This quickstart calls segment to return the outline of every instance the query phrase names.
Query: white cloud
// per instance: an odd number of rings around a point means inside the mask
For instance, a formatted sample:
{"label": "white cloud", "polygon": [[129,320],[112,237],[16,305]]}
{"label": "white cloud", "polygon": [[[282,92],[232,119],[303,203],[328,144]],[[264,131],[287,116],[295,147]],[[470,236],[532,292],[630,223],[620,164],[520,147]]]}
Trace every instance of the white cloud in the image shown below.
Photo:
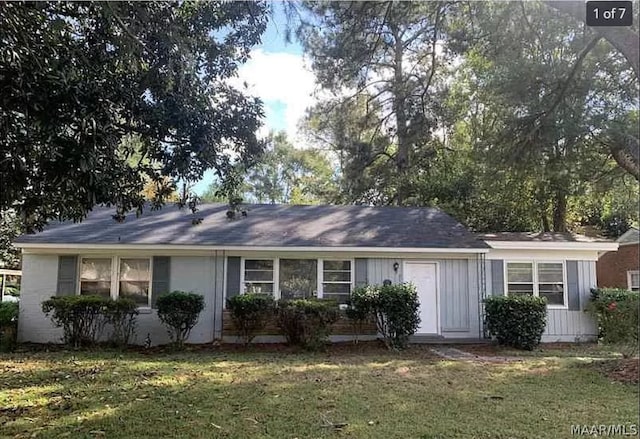
{"label": "white cloud", "polygon": [[[271,128],[284,124],[284,128],[291,139],[296,139],[298,132],[297,125],[304,115],[307,108],[315,103],[313,95],[315,88],[315,76],[306,65],[302,55],[282,52],[266,52],[262,49],[255,49],[252,53],[249,61],[240,67],[238,77],[233,79],[232,84],[240,88],[245,81],[249,87],[249,93],[262,99],[265,105],[265,125],[259,134],[265,135]],[[282,107],[283,116],[279,116],[278,107]]]}

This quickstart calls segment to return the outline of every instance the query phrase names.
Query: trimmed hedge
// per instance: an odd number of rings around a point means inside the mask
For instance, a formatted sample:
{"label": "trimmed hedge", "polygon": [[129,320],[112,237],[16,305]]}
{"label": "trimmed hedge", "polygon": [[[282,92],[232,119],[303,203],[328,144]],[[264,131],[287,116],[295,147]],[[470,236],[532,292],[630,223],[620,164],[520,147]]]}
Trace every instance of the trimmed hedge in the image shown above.
{"label": "trimmed hedge", "polygon": [[238,330],[243,338],[245,345],[248,345],[253,339],[258,331],[264,328],[274,313],[275,303],[273,297],[268,294],[255,294],[250,293],[233,296],[227,300],[227,307],[234,325]]}
{"label": "trimmed hedge", "polygon": [[586,309],[597,321],[599,329],[599,338],[604,343],[618,346],[624,355],[628,357],[637,355],[638,347],[640,294],[629,290],[612,288],[591,289],[591,299]]}
{"label": "trimmed hedge", "polygon": [[350,304],[351,311],[348,311],[347,316],[356,324],[360,321],[365,321],[368,315],[375,320],[378,332],[382,334],[385,345],[389,348],[402,349],[407,347],[410,336],[415,333],[420,323],[419,310],[420,305],[418,300],[416,288],[411,284],[405,283],[403,284],[376,286],[366,286],[355,289],[352,294]]}
{"label": "trimmed hedge", "polygon": [[16,344],[17,332],[17,325],[19,313],[19,306],[18,302],[0,302],[0,352],[13,350]]}
{"label": "trimmed hedge", "polygon": [[203,296],[198,294],[179,291],[175,291],[161,296],[157,300],[157,308],[158,316],[161,321],[167,328],[170,337],[175,346],[182,347],[188,338],[191,331],[197,323],[199,316],[205,305]]}
{"label": "trimmed hedge", "polygon": [[288,343],[302,346],[307,349],[314,350],[321,349],[327,342],[332,330],[332,324],[336,322],[340,315],[338,304],[333,300],[308,298],[310,299],[278,300],[277,313],[277,324],[282,331]]}
{"label": "trimmed hedge", "polygon": [[113,329],[108,336],[108,341],[117,346],[126,346],[135,333],[137,312],[137,305],[132,299],[120,298],[116,300],[96,295],[72,295],[68,296],[52,297],[42,303],[42,311],[51,318],[55,326],[63,328],[63,338],[65,343],[75,348],[95,344],[104,336],[104,327],[109,326]]}
{"label": "trimmed hedge", "polygon": [[532,296],[495,296],[485,299],[485,322],[491,335],[495,336],[500,344],[514,347],[520,349],[531,350],[539,344],[546,325],[546,299]]}

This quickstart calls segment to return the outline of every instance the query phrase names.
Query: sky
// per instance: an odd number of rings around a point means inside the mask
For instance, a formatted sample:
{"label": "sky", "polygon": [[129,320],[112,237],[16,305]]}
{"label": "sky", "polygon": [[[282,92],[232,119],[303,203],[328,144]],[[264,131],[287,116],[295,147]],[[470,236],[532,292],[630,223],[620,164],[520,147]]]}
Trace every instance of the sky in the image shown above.
{"label": "sky", "polygon": [[[304,115],[306,108],[315,103],[312,95],[315,89],[315,81],[314,76],[304,59],[301,45],[296,41],[288,43],[285,41],[286,19],[281,8],[276,5],[275,13],[271,17],[261,43],[252,50],[250,60],[239,68],[238,77],[230,82],[241,89],[245,81],[249,85],[248,93],[263,100],[265,117],[263,121],[263,126],[258,133],[259,137],[265,136],[271,131],[284,130],[293,141],[299,138],[297,124]],[[213,171],[208,171],[202,180],[195,185],[194,190],[197,194],[202,194],[213,180]]]}

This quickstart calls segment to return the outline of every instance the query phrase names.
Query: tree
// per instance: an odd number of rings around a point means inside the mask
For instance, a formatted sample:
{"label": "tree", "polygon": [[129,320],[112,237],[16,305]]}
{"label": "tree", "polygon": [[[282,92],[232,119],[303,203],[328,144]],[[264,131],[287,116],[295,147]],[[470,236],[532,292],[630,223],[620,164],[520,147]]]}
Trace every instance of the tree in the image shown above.
{"label": "tree", "polygon": [[[266,24],[267,5],[263,2],[103,3],[42,2],[38,3],[9,3],[0,8],[0,88],[0,107],[2,148],[0,210],[14,209],[29,228],[39,227],[52,218],[80,220],[95,204],[115,205],[118,209],[117,218],[130,209],[141,210],[145,201],[142,192],[145,181],[193,181],[199,179],[205,170],[212,169],[224,180],[235,161],[244,162],[261,151],[255,135],[262,113],[260,102],[229,86],[227,79],[235,75],[239,64],[248,58],[251,47],[258,42]],[[160,206],[168,194],[159,190],[153,202]],[[126,140],[135,135],[141,140],[132,146]],[[133,156],[141,157],[135,164],[130,161]]]}
{"label": "tree", "polygon": [[321,151],[313,149],[297,149],[288,140],[285,133],[271,133],[267,141],[267,148],[256,164],[247,171],[245,183],[244,198],[250,201],[266,203],[311,204],[330,201],[335,191],[333,180],[333,173],[330,162]]}
{"label": "tree", "polygon": [[[387,203],[403,205],[411,196],[411,170],[415,156],[430,148],[431,133],[437,128],[436,116],[440,91],[438,85],[439,66],[447,59],[447,47],[441,45],[447,15],[454,13],[456,4],[441,2],[306,2],[306,8],[313,18],[299,27],[298,34],[313,62],[312,67],[321,85],[336,96],[331,110],[325,105],[323,111],[336,111],[339,118],[345,106],[363,111],[368,125],[374,124],[376,132],[383,132],[391,141],[389,145],[371,144],[365,148],[370,158],[362,162],[361,172],[366,172],[366,168],[373,165],[391,167],[388,183],[396,188]],[[349,100],[358,100],[354,105]],[[372,140],[380,137],[373,134]]]}
{"label": "tree", "polygon": [[0,268],[19,269],[21,264],[21,254],[19,249],[15,248],[12,244],[13,240],[22,233],[22,228],[19,220],[14,211],[10,210],[0,211]]}

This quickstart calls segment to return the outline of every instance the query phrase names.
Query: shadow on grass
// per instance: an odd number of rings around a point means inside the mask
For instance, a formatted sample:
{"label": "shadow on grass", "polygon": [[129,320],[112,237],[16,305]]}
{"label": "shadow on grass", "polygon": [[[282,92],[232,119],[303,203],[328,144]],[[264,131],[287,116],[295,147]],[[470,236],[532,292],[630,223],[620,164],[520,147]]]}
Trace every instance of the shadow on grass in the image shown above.
{"label": "shadow on grass", "polygon": [[[0,428],[8,436],[29,437],[35,432],[40,437],[234,437],[333,437],[340,432],[330,424],[347,423],[342,432],[357,437],[569,437],[569,425],[598,422],[631,422],[637,414],[637,391],[627,386],[613,385],[592,370],[580,367],[571,361],[546,362],[539,359],[515,364],[480,364],[444,361],[425,357],[422,351],[399,353],[380,352],[347,356],[320,354],[217,353],[195,354],[186,352],[155,356],[90,352],[77,354],[72,358],[62,352],[27,356],[0,357],[0,377],[4,385],[0,390]],[[15,373],[22,363],[26,372]]]}

